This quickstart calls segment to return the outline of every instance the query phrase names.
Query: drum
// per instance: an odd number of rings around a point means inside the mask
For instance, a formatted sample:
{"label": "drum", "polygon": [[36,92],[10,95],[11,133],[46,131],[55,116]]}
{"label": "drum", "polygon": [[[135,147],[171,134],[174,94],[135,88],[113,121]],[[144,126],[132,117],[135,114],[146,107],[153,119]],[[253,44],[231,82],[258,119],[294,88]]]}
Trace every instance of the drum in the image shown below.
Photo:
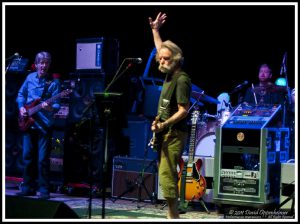
{"label": "drum", "polygon": [[216,137],[215,132],[220,123],[219,121],[213,120],[214,121],[200,122],[197,126],[197,138],[195,152],[195,156],[202,157],[214,157],[215,145]]}

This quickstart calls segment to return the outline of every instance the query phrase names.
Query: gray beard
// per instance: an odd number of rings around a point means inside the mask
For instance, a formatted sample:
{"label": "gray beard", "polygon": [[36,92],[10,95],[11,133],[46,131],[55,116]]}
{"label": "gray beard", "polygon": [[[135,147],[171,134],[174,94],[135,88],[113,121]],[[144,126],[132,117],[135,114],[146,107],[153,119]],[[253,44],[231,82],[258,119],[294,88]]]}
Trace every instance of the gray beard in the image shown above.
{"label": "gray beard", "polygon": [[158,69],[163,73],[171,73],[174,69],[176,65],[173,61],[169,66],[163,65],[159,65]]}
{"label": "gray beard", "polygon": [[158,70],[159,69],[162,73],[169,73],[170,72],[170,68],[167,68],[163,66],[159,66]]}

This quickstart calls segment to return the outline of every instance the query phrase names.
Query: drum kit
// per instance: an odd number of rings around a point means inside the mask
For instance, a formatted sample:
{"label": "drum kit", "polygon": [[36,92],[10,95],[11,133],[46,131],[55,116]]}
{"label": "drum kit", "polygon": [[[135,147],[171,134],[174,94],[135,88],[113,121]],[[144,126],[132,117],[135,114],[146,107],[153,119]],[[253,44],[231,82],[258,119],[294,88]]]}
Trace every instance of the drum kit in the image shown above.
{"label": "drum kit", "polygon": [[[231,115],[233,109],[230,103],[230,98],[228,93],[223,93],[218,96],[217,99],[207,95],[206,95],[203,90],[200,91],[191,91],[191,99],[192,97],[194,102],[188,111],[192,110],[190,109],[198,110],[198,106],[202,106],[206,103],[213,104],[217,106],[217,115],[212,115],[205,112],[200,113],[200,116],[197,125],[195,156],[206,157],[214,157],[214,153],[216,138],[216,128],[224,125]],[[274,93],[282,93],[286,92],[286,87],[272,85],[267,88],[257,87],[254,88],[254,92],[259,95],[264,95],[265,92],[273,94]]]}
{"label": "drum kit", "polygon": [[[195,156],[204,157],[214,157],[214,153],[216,138],[216,128],[224,124],[230,115],[229,105],[228,100],[226,94],[221,95],[216,99],[212,97],[207,95],[203,92],[192,91],[191,96],[194,100],[193,104],[190,108],[190,110],[194,108],[196,110],[198,109],[197,105],[203,106],[205,102],[208,103],[218,105],[218,113],[215,115],[210,114],[206,112],[201,114],[199,119],[197,123],[196,142],[195,151]],[[227,104],[226,107],[222,106],[220,107],[219,105],[223,105],[224,103]]]}

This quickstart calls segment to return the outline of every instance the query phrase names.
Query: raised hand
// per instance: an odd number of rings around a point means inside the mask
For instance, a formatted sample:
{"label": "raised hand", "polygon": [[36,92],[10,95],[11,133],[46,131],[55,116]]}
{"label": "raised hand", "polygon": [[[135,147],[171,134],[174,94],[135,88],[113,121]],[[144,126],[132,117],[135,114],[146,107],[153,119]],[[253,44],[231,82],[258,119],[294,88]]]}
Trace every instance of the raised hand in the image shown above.
{"label": "raised hand", "polygon": [[157,29],[157,30],[165,23],[167,16],[165,13],[161,14],[163,13],[159,12],[154,22],[150,16],[149,19],[149,23],[151,28],[153,29]]}

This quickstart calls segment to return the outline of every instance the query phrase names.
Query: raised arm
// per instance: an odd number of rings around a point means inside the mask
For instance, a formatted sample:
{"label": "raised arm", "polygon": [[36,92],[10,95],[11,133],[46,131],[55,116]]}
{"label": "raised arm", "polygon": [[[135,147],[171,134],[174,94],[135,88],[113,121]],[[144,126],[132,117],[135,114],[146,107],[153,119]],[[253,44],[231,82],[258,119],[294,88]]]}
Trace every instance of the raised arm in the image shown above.
{"label": "raised arm", "polygon": [[154,41],[155,46],[157,50],[159,50],[161,46],[162,42],[162,40],[160,36],[159,30],[160,28],[165,22],[166,17],[167,17],[165,13],[162,14],[160,11],[159,13],[154,21],[153,21],[151,17],[149,17],[149,23],[152,30]]}

